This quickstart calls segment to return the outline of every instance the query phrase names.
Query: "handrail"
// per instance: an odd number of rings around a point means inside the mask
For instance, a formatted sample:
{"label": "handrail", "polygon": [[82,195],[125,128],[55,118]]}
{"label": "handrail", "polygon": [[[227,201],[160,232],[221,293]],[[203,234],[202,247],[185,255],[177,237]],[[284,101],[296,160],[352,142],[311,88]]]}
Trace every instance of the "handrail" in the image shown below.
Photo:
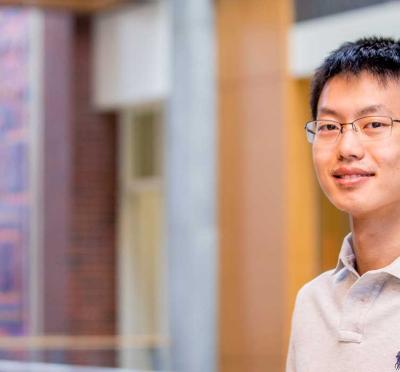
{"label": "handrail", "polygon": [[0,336],[0,349],[14,350],[29,349],[54,350],[100,350],[130,348],[146,348],[163,347],[168,346],[169,342],[167,337],[159,335],[120,335],[116,336],[110,335],[41,335],[39,336]]}
{"label": "handrail", "polygon": [[3,361],[0,361],[0,367],[1,371],[14,372],[152,372],[150,371],[146,371],[133,369],[117,368],[96,367],[88,366],[77,366],[45,363],[29,362]]}

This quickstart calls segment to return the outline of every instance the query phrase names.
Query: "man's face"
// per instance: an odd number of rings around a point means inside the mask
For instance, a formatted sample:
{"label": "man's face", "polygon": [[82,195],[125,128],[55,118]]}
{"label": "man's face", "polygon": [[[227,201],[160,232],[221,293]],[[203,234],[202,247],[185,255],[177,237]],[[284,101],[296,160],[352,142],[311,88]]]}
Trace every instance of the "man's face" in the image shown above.
{"label": "man's face", "polygon": [[[400,123],[394,123],[391,135],[384,139],[365,141],[361,139],[359,134],[351,130],[351,126],[345,126],[335,143],[322,144],[317,141],[313,144],[313,160],[319,182],[326,195],[337,208],[346,212],[355,217],[367,216],[371,213],[386,211],[400,210]],[[331,79],[325,86],[320,97],[318,105],[318,119],[330,119],[345,123],[352,122],[360,117],[372,115],[383,116],[389,116],[395,119],[400,119],[400,82],[395,80],[388,80],[385,86],[369,73],[364,72],[356,76],[347,76],[339,75]]]}

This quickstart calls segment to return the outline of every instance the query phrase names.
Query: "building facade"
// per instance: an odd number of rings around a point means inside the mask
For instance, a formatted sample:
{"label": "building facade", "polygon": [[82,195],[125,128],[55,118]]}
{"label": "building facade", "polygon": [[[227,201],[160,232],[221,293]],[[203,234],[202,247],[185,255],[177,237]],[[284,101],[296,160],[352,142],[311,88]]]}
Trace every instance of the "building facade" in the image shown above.
{"label": "building facade", "polygon": [[72,1],[58,4],[38,1],[42,7],[0,7],[0,74],[3,84],[0,90],[0,283],[0,357],[8,359],[184,372],[236,372],[283,371],[293,303],[298,289],[318,273],[335,265],[340,242],[347,229],[347,218],[334,210],[320,192],[313,173],[310,151],[303,132],[303,124],[308,118],[308,87],[312,72],[329,50],[336,48],[341,42],[372,34],[399,37],[395,22],[400,9],[397,2],[367,0],[350,2],[246,0],[163,0],[119,2],[106,9],[93,1],[87,9]]}

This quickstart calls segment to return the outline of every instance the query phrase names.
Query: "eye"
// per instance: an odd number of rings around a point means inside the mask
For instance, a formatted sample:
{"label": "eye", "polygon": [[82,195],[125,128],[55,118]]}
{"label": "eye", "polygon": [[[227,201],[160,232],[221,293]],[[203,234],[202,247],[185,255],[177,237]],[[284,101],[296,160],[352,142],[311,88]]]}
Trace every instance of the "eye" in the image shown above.
{"label": "eye", "polygon": [[382,117],[373,117],[367,118],[367,117],[359,120],[358,126],[366,136],[376,138],[388,135],[391,130],[392,122],[390,118]]}
{"label": "eye", "polygon": [[318,126],[318,132],[329,132],[339,130],[339,128],[336,124],[328,123],[319,123]]}
{"label": "eye", "polygon": [[365,124],[363,128],[366,129],[379,129],[388,126],[388,124],[386,123],[381,122],[377,121],[373,121]]}

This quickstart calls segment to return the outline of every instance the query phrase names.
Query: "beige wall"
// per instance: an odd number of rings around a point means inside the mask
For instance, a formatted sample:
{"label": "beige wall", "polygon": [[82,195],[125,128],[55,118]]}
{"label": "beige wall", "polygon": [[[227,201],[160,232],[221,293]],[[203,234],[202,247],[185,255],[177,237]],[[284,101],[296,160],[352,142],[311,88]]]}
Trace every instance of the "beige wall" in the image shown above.
{"label": "beige wall", "polygon": [[221,0],[217,3],[217,19],[219,62],[219,197],[220,250],[219,371],[224,372],[235,372],[282,371],[286,351],[284,330],[286,321],[285,315],[286,301],[286,226],[287,220],[285,178],[286,174],[285,131],[285,120],[287,88],[286,75],[286,33],[288,26],[290,11],[287,1],[259,0]]}
{"label": "beige wall", "polygon": [[304,124],[310,119],[309,100],[309,79],[302,80],[288,79],[288,92],[286,124],[288,129],[287,138],[287,156],[285,165],[286,169],[287,211],[286,229],[287,247],[286,255],[287,291],[285,311],[286,311],[285,335],[287,340],[290,330],[290,320],[296,294],[300,287],[320,272],[320,252],[319,248],[320,236],[320,215],[319,198],[320,194],[313,168],[311,154],[311,149],[305,137]]}

